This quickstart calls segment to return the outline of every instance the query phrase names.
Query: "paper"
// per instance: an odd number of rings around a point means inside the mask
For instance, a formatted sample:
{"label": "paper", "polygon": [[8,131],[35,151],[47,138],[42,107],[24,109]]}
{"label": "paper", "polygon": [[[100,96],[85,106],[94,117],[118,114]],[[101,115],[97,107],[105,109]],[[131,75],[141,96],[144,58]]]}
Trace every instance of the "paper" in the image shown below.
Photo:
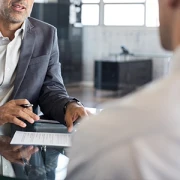
{"label": "paper", "polygon": [[13,137],[10,144],[23,145],[39,145],[56,146],[67,147],[71,146],[71,134],[57,133],[53,133],[35,132],[30,132],[16,131],[16,132]]}

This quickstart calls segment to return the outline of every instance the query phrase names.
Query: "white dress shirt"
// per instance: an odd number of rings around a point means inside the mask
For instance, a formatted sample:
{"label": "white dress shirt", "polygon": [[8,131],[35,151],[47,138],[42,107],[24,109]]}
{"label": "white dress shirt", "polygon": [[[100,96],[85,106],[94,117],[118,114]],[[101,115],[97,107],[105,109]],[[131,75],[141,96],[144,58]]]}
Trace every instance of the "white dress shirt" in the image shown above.
{"label": "white dress shirt", "polygon": [[[14,82],[16,73],[16,69],[18,62],[20,53],[20,49],[22,42],[23,36],[24,38],[25,23],[23,23],[23,24],[20,29],[19,29],[15,32],[15,36],[13,40],[11,42],[8,37],[3,37],[3,36],[0,31],[0,86],[0,106],[7,102],[8,99],[12,93],[14,86]],[[6,135],[10,134],[10,125],[8,124],[4,124],[6,125],[0,126],[0,135]]]}
{"label": "white dress shirt", "polygon": [[[22,27],[15,32],[15,36],[13,40],[11,42],[8,37],[3,37],[3,36],[0,31],[0,106],[1,106],[5,103],[6,103],[12,92],[14,87],[14,81],[16,73],[16,69],[18,62],[20,53],[20,49],[22,42],[23,36],[24,38],[25,23],[23,23]],[[2,156],[0,156],[0,174],[5,176],[14,177],[15,177],[14,171],[12,167],[11,163]],[[10,133],[10,124],[6,124],[2,126],[0,126],[0,135],[9,135]]]}
{"label": "white dress shirt", "polygon": [[13,91],[14,85],[13,85],[15,77],[15,73],[19,58],[20,52],[21,43],[24,36],[25,23],[24,23],[21,28],[16,31],[15,33],[15,37],[11,42],[8,37],[3,37],[3,36],[0,31],[0,84],[2,84],[0,87],[0,106],[4,104],[8,99]]}
{"label": "white dress shirt", "polygon": [[114,101],[105,106],[105,109],[98,115],[88,120],[84,120],[76,133],[70,155],[70,162],[67,180],[152,180],[180,180],[180,47],[178,47],[175,52],[172,62],[172,64],[169,75],[159,80],[148,85],[143,89],[126,97]]}

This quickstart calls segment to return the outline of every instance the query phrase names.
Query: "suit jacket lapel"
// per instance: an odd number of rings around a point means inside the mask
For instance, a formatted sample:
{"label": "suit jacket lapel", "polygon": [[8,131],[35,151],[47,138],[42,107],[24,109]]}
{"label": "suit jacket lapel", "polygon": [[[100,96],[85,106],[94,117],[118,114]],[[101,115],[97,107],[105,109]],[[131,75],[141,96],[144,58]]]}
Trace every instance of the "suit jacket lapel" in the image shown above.
{"label": "suit jacket lapel", "polygon": [[15,81],[14,84],[14,90],[12,94],[12,99],[15,99],[16,95],[23,80],[25,75],[30,61],[32,56],[35,43],[35,32],[33,31],[33,27],[29,20],[27,18],[26,23],[26,25],[24,39],[23,39],[21,47],[19,60],[17,68]]}

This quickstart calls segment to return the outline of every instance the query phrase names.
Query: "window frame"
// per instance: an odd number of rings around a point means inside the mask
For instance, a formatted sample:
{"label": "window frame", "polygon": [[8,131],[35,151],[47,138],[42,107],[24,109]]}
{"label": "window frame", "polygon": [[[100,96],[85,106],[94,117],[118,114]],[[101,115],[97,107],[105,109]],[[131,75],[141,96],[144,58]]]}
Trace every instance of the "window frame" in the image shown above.
{"label": "window frame", "polygon": [[[99,25],[106,27],[120,27],[124,28],[122,27],[128,28],[126,27],[131,28],[143,28],[156,29],[159,27],[157,26],[153,26],[151,27],[147,26],[147,0],[146,0],[143,2],[117,2],[119,3],[115,2],[114,3],[112,2],[104,2],[104,0],[100,0],[100,2],[98,3],[83,3],[82,1],[82,4],[92,5],[93,4],[99,5],[99,24],[97,25],[82,25],[86,27],[87,26],[101,26]],[[132,4],[130,5],[140,4],[144,5],[144,25],[140,26],[136,25],[138,26],[130,25],[105,25],[104,22],[104,16],[105,18],[104,13],[105,5],[106,5],[110,4],[108,5],[113,4]]]}

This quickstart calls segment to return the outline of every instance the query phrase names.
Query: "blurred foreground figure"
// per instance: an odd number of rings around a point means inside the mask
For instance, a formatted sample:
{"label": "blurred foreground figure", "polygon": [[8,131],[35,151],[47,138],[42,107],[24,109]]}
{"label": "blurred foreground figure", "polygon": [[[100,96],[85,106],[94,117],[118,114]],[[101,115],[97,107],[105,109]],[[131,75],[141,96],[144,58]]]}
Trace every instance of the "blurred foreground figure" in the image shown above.
{"label": "blurred foreground figure", "polygon": [[106,106],[105,110],[97,116],[83,123],[75,137],[73,147],[70,156],[70,163],[67,180],[155,180],[176,180],[180,179],[180,91],[180,0],[159,0],[160,16],[160,34],[162,46],[167,50],[174,51],[174,54],[169,75],[147,86],[142,90],[129,96],[118,100]]}

